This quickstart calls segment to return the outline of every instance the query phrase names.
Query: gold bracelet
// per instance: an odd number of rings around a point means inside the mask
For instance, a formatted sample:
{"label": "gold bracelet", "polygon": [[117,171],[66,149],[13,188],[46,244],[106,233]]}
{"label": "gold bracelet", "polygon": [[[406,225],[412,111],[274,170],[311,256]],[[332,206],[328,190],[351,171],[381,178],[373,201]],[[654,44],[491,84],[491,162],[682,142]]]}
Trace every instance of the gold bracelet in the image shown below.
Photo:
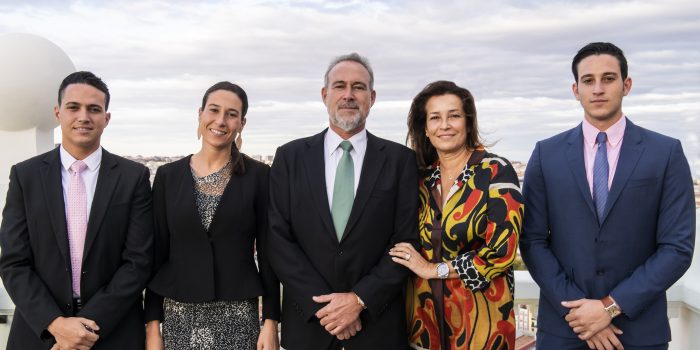
{"label": "gold bracelet", "polygon": [[353,295],[354,293],[356,297],[357,304],[361,306],[363,310],[367,308],[365,304],[359,296],[355,293],[353,291]]}

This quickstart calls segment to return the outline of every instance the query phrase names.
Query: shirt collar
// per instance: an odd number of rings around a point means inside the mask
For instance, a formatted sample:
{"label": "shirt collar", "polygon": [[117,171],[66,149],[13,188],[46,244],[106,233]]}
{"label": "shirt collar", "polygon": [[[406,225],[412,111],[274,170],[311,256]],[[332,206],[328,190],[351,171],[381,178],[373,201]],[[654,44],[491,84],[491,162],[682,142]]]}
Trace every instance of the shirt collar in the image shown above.
{"label": "shirt collar", "polygon": [[[98,149],[82,160],[87,166],[88,170],[95,171],[99,166],[101,162],[102,156],[102,149],[101,145]],[[68,171],[73,163],[77,160],[61,145],[59,150],[61,162],[64,169]]]}
{"label": "shirt collar", "polygon": [[[616,147],[622,139],[624,135],[624,131],[626,126],[626,116],[622,115],[624,116],[606,130],[603,131],[607,134],[607,142],[614,147]],[[592,147],[595,145],[597,136],[600,130],[598,129],[585,119],[584,119],[582,123],[582,128],[583,132],[584,140],[588,147]]]}
{"label": "shirt collar", "polygon": [[[358,154],[362,154],[364,149],[366,149],[367,141],[367,132],[365,128],[359,132],[346,140],[350,141],[353,146],[353,150],[355,150]],[[328,128],[326,135],[326,142],[328,146],[327,152],[328,152],[327,156],[332,155],[338,148],[340,144],[344,139],[340,136],[332,129]]]}

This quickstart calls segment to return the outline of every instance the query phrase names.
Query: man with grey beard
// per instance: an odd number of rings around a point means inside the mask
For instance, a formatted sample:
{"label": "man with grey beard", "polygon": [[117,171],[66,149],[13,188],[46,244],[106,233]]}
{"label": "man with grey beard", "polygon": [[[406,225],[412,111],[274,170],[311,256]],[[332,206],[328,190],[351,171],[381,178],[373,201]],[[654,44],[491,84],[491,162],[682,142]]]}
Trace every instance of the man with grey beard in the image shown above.
{"label": "man with grey beard", "polygon": [[329,128],[316,135],[296,140],[282,146],[277,151],[271,171],[268,250],[271,263],[283,285],[282,346],[287,350],[304,349],[407,349],[407,338],[404,301],[400,292],[410,271],[391,261],[388,250],[400,241],[417,245],[418,180],[415,154],[404,146],[375,136],[366,131],[365,122],[375,98],[373,70],[366,58],[353,53],[335,58],[327,69],[321,94],[329,116]]}

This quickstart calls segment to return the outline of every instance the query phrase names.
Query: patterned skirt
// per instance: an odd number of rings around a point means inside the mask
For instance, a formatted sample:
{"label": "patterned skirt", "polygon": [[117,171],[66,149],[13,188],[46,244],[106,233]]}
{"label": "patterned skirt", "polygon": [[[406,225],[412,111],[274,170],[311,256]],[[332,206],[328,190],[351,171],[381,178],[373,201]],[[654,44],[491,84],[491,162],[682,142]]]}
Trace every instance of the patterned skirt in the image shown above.
{"label": "patterned skirt", "polygon": [[188,350],[192,349],[213,350],[224,350],[228,349],[245,350],[255,350],[260,330],[260,325],[258,317],[258,298],[245,300],[229,301],[219,301],[196,303],[182,303],[165,297],[164,304],[164,318],[162,327],[165,349],[170,350]]}

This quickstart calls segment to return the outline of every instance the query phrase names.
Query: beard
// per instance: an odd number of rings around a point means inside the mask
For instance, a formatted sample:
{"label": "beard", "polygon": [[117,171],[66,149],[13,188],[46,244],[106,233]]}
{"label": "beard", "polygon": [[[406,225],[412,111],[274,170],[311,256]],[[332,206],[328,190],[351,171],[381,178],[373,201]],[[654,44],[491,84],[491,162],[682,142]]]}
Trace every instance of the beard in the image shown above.
{"label": "beard", "polygon": [[[330,122],[335,126],[341,129],[346,132],[354,130],[361,124],[364,119],[361,110],[358,108],[354,114],[342,116],[337,110],[330,113]],[[343,105],[339,105],[338,108],[357,108],[357,104],[350,102]]]}
{"label": "beard", "polygon": [[348,132],[353,130],[358,127],[362,120],[360,112],[359,111],[350,116],[344,117],[340,116],[336,113],[331,114],[330,119],[331,123],[344,131]]}

